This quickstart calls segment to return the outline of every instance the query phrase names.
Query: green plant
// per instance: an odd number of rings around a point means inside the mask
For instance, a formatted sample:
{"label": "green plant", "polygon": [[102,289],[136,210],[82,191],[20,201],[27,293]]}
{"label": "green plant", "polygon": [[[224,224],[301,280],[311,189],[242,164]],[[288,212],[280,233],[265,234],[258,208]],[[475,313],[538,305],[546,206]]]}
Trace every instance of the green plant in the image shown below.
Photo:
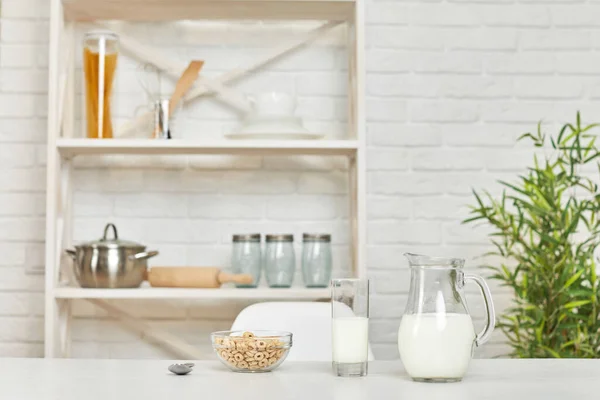
{"label": "green plant", "polygon": [[492,272],[492,277],[511,289],[514,294],[513,304],[500,318],[499,325],[507,337],[512,349],[511,356],[522,358],[600,358],[600,289],[595,251],[600,243],[600,194],[598,186],[590,176],[598,177],[600,152],[595,144],[596,137],[590,132],[599,125],[582,126],[578,113],[576,123],[565,125],[555,137],[546,137],[538,123],[537,132],[522,135],[518,140],[529,140],[538,148],[548,154],[541,163],[536,155],[532,166],[514,183],[499,181],[504,189],[503,194],[495,198],[487,192],[480,194],[474,190],[477,205],[471,208],[471,215],[462,223],[482,222],[491,227],[490,237],[495,249],[490,254],[493,265],[486,265]]}

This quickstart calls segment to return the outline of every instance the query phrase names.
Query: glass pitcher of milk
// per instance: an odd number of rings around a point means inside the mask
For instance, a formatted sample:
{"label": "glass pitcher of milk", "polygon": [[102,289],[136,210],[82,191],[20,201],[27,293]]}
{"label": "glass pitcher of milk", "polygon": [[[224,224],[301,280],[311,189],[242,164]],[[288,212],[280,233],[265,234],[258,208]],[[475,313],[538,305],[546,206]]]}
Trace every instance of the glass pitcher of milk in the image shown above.
{"label": "glass pitcher of milk", "polygon": [[[437,382],[452,382],[462,380],[467,371],[475,346],[480,346],[488,340],[495,326],[495,313],[490,291],[484,279],[477,275],[465,274],[462,269],[465,259],[435,257],[406,253],[411,269],[410,289],[406,309],[399,328],[398,341],[400,357],[407,372],[414,381]],[[482,332],[476,334],[464,295],[463,288],[467,281],[474,281],[482,290],[487,315],[487,323]]]}

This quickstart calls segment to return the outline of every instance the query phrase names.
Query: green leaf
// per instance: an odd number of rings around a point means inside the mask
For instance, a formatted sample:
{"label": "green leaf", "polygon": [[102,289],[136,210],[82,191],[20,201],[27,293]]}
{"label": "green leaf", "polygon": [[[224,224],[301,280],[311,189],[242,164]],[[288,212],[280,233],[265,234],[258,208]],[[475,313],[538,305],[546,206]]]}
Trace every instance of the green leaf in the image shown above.
{"label": "green leaf", "polygon": [[578,301],[574,301],[567,303],[562,307],[568,310],[586,305],[591,303],[591,300],[582,300]]}
{"label": "green leaf", "polygon": [[486,215],[479,215],[469,218],[463,220],[462,223],[465,224],[480,220],[487,218],[484,216]]}
{"label": "green leaf", "polygon": [[562,138],[567,129],[569,125],[564,125],[560,131],[557,138],[557,143],[561,144],[563,143]]}
{"label": "green leaf", "polygon": [[528,197],[531,195],[531,192],[529,192],[516,186],[505,181],[500,180],[499,183]]}
{"label": "green leaf", "polygon": [[537,139],[530,133],[527,133],[520,135],[517,140],[518,141],[520,141],[526,138],[529,138],[535,141]]}
{"label": "green leaf", "polygon": [[552,357],[557,358],[562,358],[558,352],[554,350],[547,346],[544,345],[540,347],[543,349],[551,355]]}
{"label": "green leaf", "polygon": [[574,283],[579,279],[585,270],[582,269],[574,274],[565,284],[562,289],[562,290],[566,290],[567,289]]}

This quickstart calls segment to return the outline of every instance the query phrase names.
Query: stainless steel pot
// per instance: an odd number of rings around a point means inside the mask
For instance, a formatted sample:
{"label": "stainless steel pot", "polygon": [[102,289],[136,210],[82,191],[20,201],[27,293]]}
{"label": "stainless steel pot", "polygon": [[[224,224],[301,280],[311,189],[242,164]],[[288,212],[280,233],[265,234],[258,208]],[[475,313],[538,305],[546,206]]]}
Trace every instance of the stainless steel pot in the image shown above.
{"label": "stainless steel pot", "polygon": [[[75,276],[81,287],[90,288],[132,288],[139,287],[146,277],[147,267],[147,259],[157,255],[158,251],[146,251],[146,247],[138,243],[119,239],[115,225],[110,223],[105,226],[103,237],[99,240],[90,242],[75,246],[75,250],[65,249],[67,254],[73,258]],[[112,229],[114,238],[107,239],[109,229]]]}

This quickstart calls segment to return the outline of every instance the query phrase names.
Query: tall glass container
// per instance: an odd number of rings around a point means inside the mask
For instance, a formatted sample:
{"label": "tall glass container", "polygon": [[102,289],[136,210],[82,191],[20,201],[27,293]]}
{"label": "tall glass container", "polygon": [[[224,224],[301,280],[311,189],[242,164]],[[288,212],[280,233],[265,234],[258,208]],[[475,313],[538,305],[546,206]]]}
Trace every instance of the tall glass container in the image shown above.
{"label": "tall glass container", "polygon": [[111,100],[114,77],[116,71],[119,39],[117,35],[109,31],[91,31],[85,34],[83,44],[83,63],[85,86],[87,138],[113,138],[111,114]]}
{"label": "tall glass container", "polygon": [[358,377],[367,375],[369,347],[368,336],[369,304],[369,281],[365,279],[334,279],[332,283],[332,356],[334,373],[338,376]]}
{"label": "tall glass container", "polygon": [[265,274],[268,285],[275,288],[290,288],[293,282],[295,270],[295,254],[293,244],[293,235],[289,234],[280,234],[276,235],[266,235],[265,260]]}
{"label": "tall glass container", "polygon": [[302,262],[302,272],[304,283],[306,287],[328,287],[331,278],[332,268],[331,235],[327,234],[313,234],[303,233],[303,239]]}
{"label": "tall glass container", "polygon": [[253,278],[253,283],[245,285],[236,284],[237,287],[242,288],[254,288],[258,286],[261,275],[261,234],[238,234],[233,236],[232,255],[231,263],[233,272],[237,274],[250,274]]}

